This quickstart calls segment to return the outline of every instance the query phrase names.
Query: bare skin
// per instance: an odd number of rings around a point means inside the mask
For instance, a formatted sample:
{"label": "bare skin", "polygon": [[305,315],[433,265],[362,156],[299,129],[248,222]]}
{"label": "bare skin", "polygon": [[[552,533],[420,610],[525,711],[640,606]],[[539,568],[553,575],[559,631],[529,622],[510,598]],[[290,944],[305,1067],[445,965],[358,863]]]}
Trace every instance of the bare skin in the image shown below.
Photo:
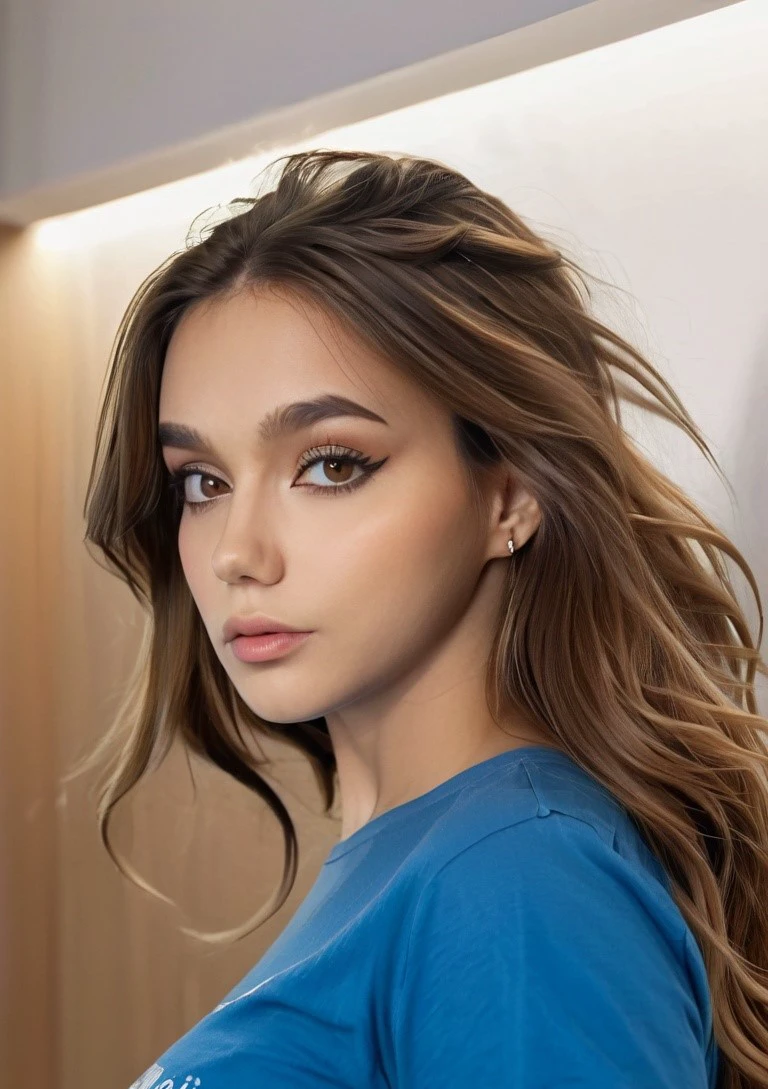
{"label": "bare skin", "polygon": [[[161,385],[159,421],[190,425],[209,438],[213,452],[163,445],[163,459],[171,472],[195,464],[199,473],[186,479],[183,493],[190,503],[209,505],[183,511],[177,543],[185,577],[215,651],[244,702],[261,717],[277,725],[325,716],[337,761],[342,809],[342,839],[393,807],[420,796],[466,768],[521,745],[557,745],[544,729],[519,716],[495,723],[484,694],[485,669],[510,554],[509,537],[519,549],[536,530],[542,517],[537,503],[504,464],[485,483],[483,515],[477,516],[447,410],[312,304],[284,292],[251,289],[225,302],[208,303],[186,314],[169,344]],[[261,613],[313,634],[283,658],[257,663],[242,663],[224,641],[222,626],[229,617]],[[256,425],[274,407],[329,392],[343,395],[381,415],[387,423],[340,415],[260,445]],[[335,462],[332,454],[301,470],[300,458],[310,447],[336,444],[384,463],[369,477],[359,465]],[[342,484],[360,480],[360,486],[341,495],[330,494]]]}

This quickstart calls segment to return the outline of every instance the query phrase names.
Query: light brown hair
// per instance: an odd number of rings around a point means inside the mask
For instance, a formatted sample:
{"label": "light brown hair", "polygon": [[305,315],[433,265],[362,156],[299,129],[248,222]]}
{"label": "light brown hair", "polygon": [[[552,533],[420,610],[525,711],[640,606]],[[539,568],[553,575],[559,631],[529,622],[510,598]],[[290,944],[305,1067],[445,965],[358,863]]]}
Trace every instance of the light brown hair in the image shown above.
{"label": "light brown hair", "polygon": [[[184,579],[177,548],[179,508],[171,501],[157,437],[157,406],[165,351],[181,315],[202,299],[224,299],[246,286],[269,284],[306,294],[450,408],[461,453],[475,482],[486,467],[506,458],[542,508],[542,524],[508,564],[503,614],[491,650],[486,696],[495,713],[517,708],[543,726],[564,750],[623,803],[670,875],[676,903],[700,944],[710,984],[723,1087],[768,1087],[768,756],[765,718],[756,712],[754,674],[768,674],[759,650],[764,625],[760,597],[751,569],[726,534],[638,450],[621,423],[621,399],[667,419],[687,434],[723,476],[705,441],[670,385],[639,352],[590,313],[587,273],[527,226],[504,202],[437,161],[412,157],[317,149],[289,155],[274,190],[230,202],[231,214],[150,274],[132,299],[116,335],[86,501],[87,541],[96,545],[149,614],[144,644],[128,694],[114,724],[80,770],[113,755],[97,808],[102,840],[121,871],[156,896],[160,894],[122,864],[109,844],[108,822],[115,803],[165,757],[175,737],[262,797],[280,821],[285,839],[285,874],[274,899],[243,927],[204,940],[242,937],[281,908],[295,883],[298,847],[291,816],[244,741],[247,735],[277,737],[299,749],[312,764],[328,814],[336,797],[335,760],[324,718],[275,727],[247,708],[215,654]],[[724,555],[740,566],[755,596],[761,625],[754,643],[724,564]]]}

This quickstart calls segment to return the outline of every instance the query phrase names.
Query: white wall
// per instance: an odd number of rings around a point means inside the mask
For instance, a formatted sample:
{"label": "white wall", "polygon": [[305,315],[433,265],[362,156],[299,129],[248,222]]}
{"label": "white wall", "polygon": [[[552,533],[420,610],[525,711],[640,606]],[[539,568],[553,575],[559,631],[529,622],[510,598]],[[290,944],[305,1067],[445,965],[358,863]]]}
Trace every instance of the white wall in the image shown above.
{"label": "white wall", "polygon": [[[182,0],[173,3],[151,0],[0,0],[0,222],[23,224],[181,178],[255,152],[259,148],[360,119],[725,5],[729,0],[601,0],[587,5],[584,0],[357,0]],[[336,92],[333,110],[319,107],[320,99]],[[584,19],[561,17],[584,12]],[[470,52],[482,42],[490,48]]]}

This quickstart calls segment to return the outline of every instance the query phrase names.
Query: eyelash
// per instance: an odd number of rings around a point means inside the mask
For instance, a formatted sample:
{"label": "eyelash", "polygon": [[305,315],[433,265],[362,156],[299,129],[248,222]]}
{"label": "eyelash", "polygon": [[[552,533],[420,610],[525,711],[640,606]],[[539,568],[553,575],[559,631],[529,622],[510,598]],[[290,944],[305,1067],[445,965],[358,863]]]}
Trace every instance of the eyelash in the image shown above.
{"label": "eyelash", "polygon": [[[333,460],[360,465],[364,470],[363,474],[355,480],[342,485],[323,487],[316,485],[303,485],[313,493],[330,493],[335,495],[352,491],[364,483],[387,459],[372,463],[370,458],[355,450],[338,446],[312,447],[305,452],[298,468],[299,476],[314,465],[327,460]],[[202,466],[191,465],[171,473],[168,488],[178,504],[190,508],[191,513],[197,514],[215,502],[216,498],[193,502],[187,500],[184,495],[184,483],[188,476],[198,475],[219,481],[217,476],[206,471]]]}

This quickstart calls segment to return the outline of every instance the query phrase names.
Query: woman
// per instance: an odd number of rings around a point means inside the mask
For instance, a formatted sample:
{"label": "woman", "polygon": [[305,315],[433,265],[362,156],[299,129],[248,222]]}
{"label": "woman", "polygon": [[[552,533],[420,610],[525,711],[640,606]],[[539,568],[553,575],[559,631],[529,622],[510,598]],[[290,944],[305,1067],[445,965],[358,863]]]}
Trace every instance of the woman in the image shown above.
{"label": "woman", "polygon": [[129,732],[98,809],[103,838],[115,802],[166,755],[174,736],[261,795],[282,823],[286,845],[284,882],[256,926],[284,904],[296,876],[296,837],[289,815],[247,743],[259,734],[286,740],[310,760],[329,811],[340,792],[342,829],[311,890],[276,942],[228,995],[133,1084],[141,1089],[326,1086],[437,1089],[561,1086],[702,1089],[718,1086],[768,1086],[768,801],[765,720],[755,709],[754,676],[767,667],[749,633],[719,553],[735,558],[761,602],[749,567],[726,536],[639,452],[620,424],[620,396],[668,418],[713,456],[673,391],[648,362],[590,314],[577,288],[579,270],[497,199],[438,162],[404,156],[317,150],[290,155],[277,184],[156,270],[136,294],[118,331],[86,504],[87,534],[148,610],[152,620],[133,698],[92,760]]}

